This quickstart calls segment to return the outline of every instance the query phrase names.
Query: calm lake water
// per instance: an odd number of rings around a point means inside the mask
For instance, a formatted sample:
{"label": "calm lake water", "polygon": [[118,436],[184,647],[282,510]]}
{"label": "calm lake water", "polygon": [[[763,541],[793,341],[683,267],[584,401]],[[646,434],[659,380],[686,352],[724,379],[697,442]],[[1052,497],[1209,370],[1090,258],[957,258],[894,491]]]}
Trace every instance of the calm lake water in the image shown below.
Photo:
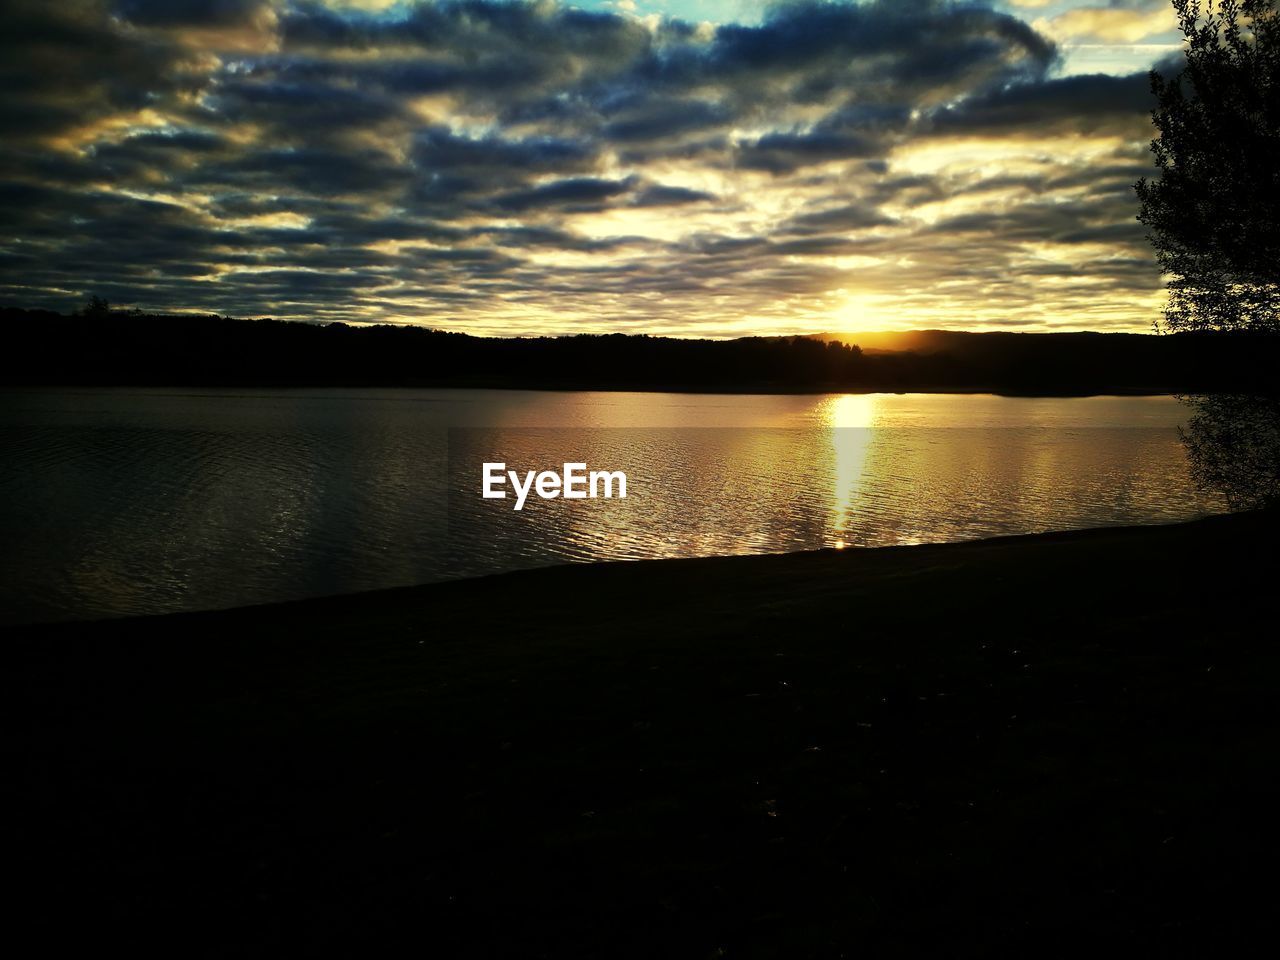
{"label": "calm lake water", "polygon": [[[1176,429],[1185,409],[1170,397],[1040,399],[963,395],[877,395],[777,396],[418,390],[185,391],[104,389],[0,392],[0,622],[19,622],[206,609],[408,584],[566,561],[709,555],[942,541],[1100,525],[1177,521],[1224,509],[1192,487]],[[530,500],[523,512],[480,496],[480,463],[502,460],[515,470],[559,468],[565,460],[628,473],[627,500]]]}

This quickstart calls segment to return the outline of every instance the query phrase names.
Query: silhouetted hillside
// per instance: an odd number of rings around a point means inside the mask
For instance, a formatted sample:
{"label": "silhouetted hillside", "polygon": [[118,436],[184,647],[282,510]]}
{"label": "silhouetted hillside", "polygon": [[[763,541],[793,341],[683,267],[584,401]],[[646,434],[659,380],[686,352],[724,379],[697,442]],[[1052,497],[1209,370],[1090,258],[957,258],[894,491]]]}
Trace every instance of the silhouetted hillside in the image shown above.
{"label": "silhouetted hillside", "polygon": [[927,350],[865,353],[856,346],[814,338],[745,338],[727,341],[691,340],[617,334],[525,339],[481,338],[414,327],[329,325],[206,316],[161,316],[115,313],[87,316],[0,309],[4,343],[0,382],[11,385],[437,386],[788,392],[836,390],[873,391],[947,391],[1061,394],[1270,390],[1280,349],[1278,338],[1236,334],[957,334],[929,331]]}

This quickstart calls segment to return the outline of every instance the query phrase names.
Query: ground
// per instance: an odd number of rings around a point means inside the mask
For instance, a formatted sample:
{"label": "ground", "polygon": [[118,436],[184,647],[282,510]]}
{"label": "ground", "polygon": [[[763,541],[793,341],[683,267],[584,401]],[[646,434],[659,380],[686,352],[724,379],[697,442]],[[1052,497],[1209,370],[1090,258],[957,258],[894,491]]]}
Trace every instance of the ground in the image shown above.
{"label": "ground", "polygon": [[3,681],[7,864],[17,884],[9,927],[34,930],[49,948],[74,941],[191,956],[384,955],[403,951],[436,957],[822,957],[909,954],[1045,956],[1107,946],[1145,953],[1219,951],[1274,931],[1274,892],[1278,653],[1274,640],[1274,517],[1253,513],[1186,524],[887,549],[565,567],[431,586],[244,610],[16,631]]}

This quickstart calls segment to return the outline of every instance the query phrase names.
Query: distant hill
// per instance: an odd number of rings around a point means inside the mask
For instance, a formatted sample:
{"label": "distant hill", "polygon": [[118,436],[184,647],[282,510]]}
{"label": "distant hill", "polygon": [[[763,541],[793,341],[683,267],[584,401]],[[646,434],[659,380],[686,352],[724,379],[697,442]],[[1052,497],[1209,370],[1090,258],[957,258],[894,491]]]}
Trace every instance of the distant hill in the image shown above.
{"label": "distant hill", "polygon": [[316,324],[208,316],[107,313],[93,317],[9,308],[0,310],[0,385],[297,386],[427,386],[752,392],[990,392],[1035,395],[1118,393],[1271,392],[1280,355],[1280,338],[1251,334],[1053,334],[922,331],[899,334],[820,334],[810,337],[755,337],[716,341],[612,334],[549,338],[485,338],[408,326]]}
{"label": "distant hill", "polygon": [[973,332],[929,329],[925,330],[835,333],[827,332],[808,335],[812,340],[856,345],[866,354],[909,352],[924,355],[943,353],[971,357],[1021,351],[1039,351],[1051,346],[1055,349],[1124,349],[1153,340],[1153,334],[1085,332],[1050,333],[1030,332],[994,331]]}

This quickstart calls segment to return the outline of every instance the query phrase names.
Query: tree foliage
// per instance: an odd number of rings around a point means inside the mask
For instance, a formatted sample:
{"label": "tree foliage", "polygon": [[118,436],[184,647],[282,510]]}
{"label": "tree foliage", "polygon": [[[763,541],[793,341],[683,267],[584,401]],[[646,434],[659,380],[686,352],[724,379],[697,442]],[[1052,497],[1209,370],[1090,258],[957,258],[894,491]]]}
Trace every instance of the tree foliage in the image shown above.
{"label": "tree foliage", "polygon": [[1153,71],[1150,81],[1158,102],[1152,116],[1160,134],[1151,145],[1160,178],[1135,185],[1142,206],[1138,219],[1147,226],[1162,269],[1170,277],[1165,322],[1170,330],[1202,329],[1280,331],[1280,18],[1275,0],[1173,0],[1186,40],[1184,68],[1171,79]]}
{"label": "tree foliage", "polygon": [[1280,398],[1251,395],[1214,394],[1190,398],[1190,416],[1182,434],[1192,478],[1200,489],[1220,494],[1231,509],[1275,508],[1280,502]]}
{"label": "tree foliage", "polygon": [[90,296],[81,309],[81,316],[100,319],[109,317],[111,312],[111,306],[108,300],[96,294]]}

